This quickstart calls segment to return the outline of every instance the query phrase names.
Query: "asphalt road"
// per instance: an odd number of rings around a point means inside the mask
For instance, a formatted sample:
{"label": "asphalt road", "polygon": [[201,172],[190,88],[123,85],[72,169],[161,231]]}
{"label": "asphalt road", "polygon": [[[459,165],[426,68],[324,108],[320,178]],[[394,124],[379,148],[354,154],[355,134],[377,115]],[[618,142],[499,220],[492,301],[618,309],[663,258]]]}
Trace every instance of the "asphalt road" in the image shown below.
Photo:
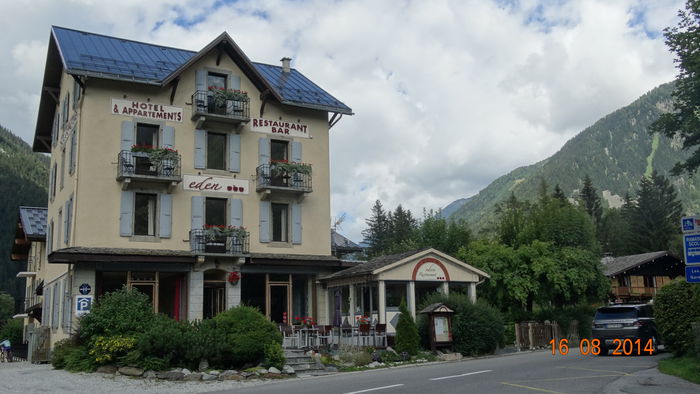
{"label": "asphalt road", "polygon": [[[381,394],[404,393],[544,393],[601,393],[612,383],[633,373],[656,367],[659,358],[669,356],[664,354],[652,356],[611,356],[601,357],[581,355],[577,349],[572,349],[569,354],[552,356],[549,351],[527,352],[491,358],[472,359],[456,362],[398,368],[382,369],[309,378],[274,381],[267,384],[235,390],[236,393],[283,393],[287,394],[304,393],[377,393]],[[650,387],[646,392],[667,393],[663,387]]]}

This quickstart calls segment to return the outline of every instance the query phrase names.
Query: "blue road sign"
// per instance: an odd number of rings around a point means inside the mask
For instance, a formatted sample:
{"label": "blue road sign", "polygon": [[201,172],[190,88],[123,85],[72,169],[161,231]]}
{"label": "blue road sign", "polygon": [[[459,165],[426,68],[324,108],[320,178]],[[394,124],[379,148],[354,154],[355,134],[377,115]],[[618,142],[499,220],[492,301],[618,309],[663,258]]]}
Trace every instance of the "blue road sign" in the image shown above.
{"label": "blue road sign", "polygon": [[693,217],[683,217],[682,220],[682,231],[685,232],[691,232],[695,231],[696,227],[695,226],[695,218]]}
{"label": "blue road sign", "polygon": [[80,316],[88,313],[91,309],[93,298],[90,294],[86,296],[77,296],[76,299],[75,311],[77,316]]}
{"label": "blue road sign", "polygon": [[686,274],[686,281],[689,283],[700,283],[700,266],[688,266],[685,268]]}
{"label": "blue road sign", "polygon": [[700,265],[700,234],[684,234],[683,238],[684,240],[684,247],[685,261],[686,265]]}
{"label": "blue road sign", "polygon": [[91,290],[91,286],[89,284],[85,283],[83,283],[79,288],[79,290],[82,295],[87,295],[89,294]]}

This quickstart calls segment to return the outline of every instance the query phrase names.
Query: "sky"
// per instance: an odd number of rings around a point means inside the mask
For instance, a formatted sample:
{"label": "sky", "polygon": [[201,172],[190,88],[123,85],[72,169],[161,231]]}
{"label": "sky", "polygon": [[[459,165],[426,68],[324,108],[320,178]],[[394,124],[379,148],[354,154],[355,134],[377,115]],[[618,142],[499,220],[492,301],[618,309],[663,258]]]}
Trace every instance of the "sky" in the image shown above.
{"label": "sky", "polygon": [[292,58],[292,66],[353,109],[355,116],[345,116],[330,132],[332,222],[344,216],[338,230],[358,242],[375,199],[391,210],[400,204],[420,218],[424,209],[439,209],[459,198],[471,197],[497,178],[518,167],[535,163],[555,153],[566,141],[607,114],[630,103],[652,88],[675,79],[674,58],[665,45],[662,30],[677,23],[677,11],[684,6],[680,0],[542,0],[433,0],[429,1],[391,0],[260,0],[256,1],[196,0],[169,1],[161,0],[0,0],[0,25],[4,27],[0,45],[0,124],[30,143],[33,138],[51,24],[55,25],[197,51],[226,30],[252,61],[277,64],[284,55]]}

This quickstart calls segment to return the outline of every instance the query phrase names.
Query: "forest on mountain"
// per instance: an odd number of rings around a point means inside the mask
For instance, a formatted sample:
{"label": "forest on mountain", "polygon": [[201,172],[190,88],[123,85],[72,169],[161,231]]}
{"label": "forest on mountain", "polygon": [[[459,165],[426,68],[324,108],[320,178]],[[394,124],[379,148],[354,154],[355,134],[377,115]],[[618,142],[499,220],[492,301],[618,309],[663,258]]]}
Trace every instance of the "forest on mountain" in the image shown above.
{"label": "forest on mountain", "polygon": [[10,260],[11,249],[13,244],[18,218],[18,206],[47,206],[47,198],[49,158],[42,154],[34,153],[29,145],[0,125],[0,184],[2,188],[0,195],[0,256],[0,292],[7,292],[19,303],[24,298],[25,286],[24,280],[15,277],[17,273],[26,266],[24,262],[15,262]]}

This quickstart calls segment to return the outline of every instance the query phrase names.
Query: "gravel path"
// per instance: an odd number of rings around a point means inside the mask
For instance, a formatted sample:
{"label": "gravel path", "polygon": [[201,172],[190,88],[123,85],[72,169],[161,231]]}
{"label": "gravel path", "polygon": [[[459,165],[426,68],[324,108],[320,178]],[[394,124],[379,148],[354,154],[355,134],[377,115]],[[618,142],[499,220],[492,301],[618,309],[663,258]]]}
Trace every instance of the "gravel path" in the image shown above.
{"label": "gravel path", "polygon": [[0,393],[24,394],[33,393],[176,393],[198,393],[212,391],[236,389],[266,383],[261,380],[254,380],[242,382],[232,381],[194,382],[176,382],[135,378],[94,373],[72,373],[61,370],[55,370],[52,366],[47,364],[37,365],[26,362],[16,362],[14,363],[0,363]]}

